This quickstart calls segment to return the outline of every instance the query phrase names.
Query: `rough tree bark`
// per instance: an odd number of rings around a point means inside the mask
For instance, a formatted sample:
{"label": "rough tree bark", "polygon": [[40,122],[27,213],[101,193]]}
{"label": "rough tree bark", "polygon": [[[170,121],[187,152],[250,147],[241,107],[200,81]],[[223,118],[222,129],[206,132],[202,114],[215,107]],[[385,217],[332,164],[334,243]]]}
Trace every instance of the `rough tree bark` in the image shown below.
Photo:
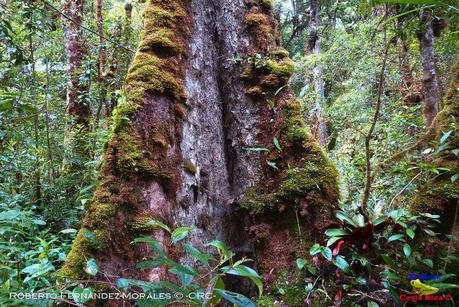
{"label": "rough tree bark", "polygon": [[[184,262],[190,262],[166,245],[166,233],[159,229],[146,226],[147,220],[156,219],[170,225],[190,225],[196,227],[190,240],[199,249],[209,240],[217,238],[226,242],[238,253],[256,259],[259,270],[266,275],[272,269],[275,274],[293,264],[296,258],[320,237],[320,230],[333,216],[338,200],[337,173],[307,129],[302,119],[299,106],[286,85],[293,70],[293,63],[288,57],[288,52],[280,47],[270,1],[236,0],[152,0],[144,11],[144,30],[137,52],[126,79],[127,102],[120,105],[114,111],[114,132],[107,146],[99,184],[73,247],[61,272],[63,276],[77,278],[86,276],[83,269],[86,259],[93,257],[107,276],[121,276],[151,280],[167,278],[166,273],[159,269],[140,271],[135,269],[136,263],[143,260],[149,252],[147,247],[128,244],[138,235],[153,235],[168,253]],[[253,152],[251,147],[267,147],[269,152]],[[281,150],[276,149],[272,138],[279,139]],[[88,239],[87,232],[92,232],[97,240]]]}
{"label": "rough tree bark", "polygon": [[429,127],[439,110],[439,104],[441,100],[441,93],[436,70],[434,44],[434,32],[432,24],[432,15],[425,11],[420,12],[421,29],[420,38],[420,48],[423,70],[424,101],[423,112],[426,122],[426,126]]}
{"label": "rough tree bark", "polygon": [[411,67],[410,60],[409,47],[405,37],[402,35],[397,38],[397,44],[399,56],[399,67],[402,74],[402,82],[401,89],[402,97],[404,105],[409,107],[414,106],[422,101],[423,97],[421,88],[417,81],[414,79]]}
{"label": "rough tree bark", "polygon": [[459,97],[457,89],[459,86],[459,59],[453,69],[451,84],[443,100],[442,109],[437,115],[432,123],[429,136],[425,143],[432,140],[439,142],[446,132],[452,131],[451,136],[446,140],[449,144],[448,148],[439,153],[435,160],[432,162],[436,168],[444,168],[450,170],[439,175],[436,175],[418,185],[419,189],[415,198],[413,199],[411,208],[414,213],[427,212],[440,214],[442,223],[440,227],[443,233],[448,234],[452,232],[457,236],[459,233],[459,180],[453,180],[452,177],[459,172],[459,160],[453,150],[459,148],[458,134],[459,116]]}
{"label": "rough tree bark", "polygon": [[99,95],[98,99],[99,103],[97,115],[97,120],[100,114],[103,107],[108,108],[106,107],[107,85],[107,76],[105,71],[106,61],[106,49],[104,36],[103,29],[104,22],[103,21],[103,0],[95,0],[95,11],[97,28],[97,32],[99,35],[98,58],[97,63],[97,76]]}
{"label": "rough tree bark", "polygon": [[[321,63],[317,63],[313,69],[312,74],[312,83],[316,96],[315,107],[316,125],[317,123],[316,136],[321,146],[326,146],[329,139],[329,133],[322,106],[325,101],[324,82],[322,74],[323,68]],[[319,55],[321,53],[319,31],[318,33],[319,25],[319,15],[320,5],[319,0],[310,0],[309,40],[308,45],[307,54]]]}
{"label": "rough tree bark", "polygon": [[67,57],[67,72],[69,80],[67,87],[66,99],[67,107],[67,114],[69,117],[69,121],[65,139],[66,144],[70,150],[64,161],[64,172],[71,171],[74,166],[75,156],[84,158],[89,156],[85,143],[85,131],[88,131],[90,116],[90,107],[88,103],[82,96],[87,90],[87,84],[79,80],[82,73],[82,63],[84,58],[85,50],[81,33],[81,27],[83,19],[83,12],[84,0],[67,0],[64,7],[64,13],[72,20],[64,19],[65,25],[65,31],[64,35],[65,41],[65,53]]}

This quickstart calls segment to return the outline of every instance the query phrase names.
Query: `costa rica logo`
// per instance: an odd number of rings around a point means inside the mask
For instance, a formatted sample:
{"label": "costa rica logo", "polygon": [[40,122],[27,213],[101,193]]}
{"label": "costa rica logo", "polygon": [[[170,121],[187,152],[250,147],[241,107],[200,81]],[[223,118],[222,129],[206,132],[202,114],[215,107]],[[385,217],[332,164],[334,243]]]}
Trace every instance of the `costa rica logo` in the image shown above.
{"label": "costa rica logo", "polygon": [[442,279],[440,275],[420,274],[409,273],[408,277],[410,284],[413,288],[413,295],[401,294],[399,298],[402,301],[452,301],[452,294],[436,294],[441,290],[433,285],[428,284],[425,282]]}

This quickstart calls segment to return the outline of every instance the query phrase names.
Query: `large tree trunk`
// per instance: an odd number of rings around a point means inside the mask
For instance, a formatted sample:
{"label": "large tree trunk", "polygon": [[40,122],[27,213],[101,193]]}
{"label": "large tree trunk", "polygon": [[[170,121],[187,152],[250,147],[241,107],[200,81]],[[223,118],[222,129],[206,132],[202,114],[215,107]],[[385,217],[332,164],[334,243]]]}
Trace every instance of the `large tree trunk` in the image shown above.
{"label": "large tree trunk", "polygon": [[[145,222],[155,218],[169,225],[184,225],[196,227],[191,239],[192,244],[203,249],[207,241],[217,238],[226,242],[241,255],[250,255],[263,273],[285,269],[320,236],[319,230],[332,217],[338,198],[336,172],[306,128],[302,120],[298,102],[293,99],[286,85],[294,67],[287,52],[280,48],[269,1],[215,0],[152,0],[144,12],[144,29],[137,53],[126,79],[127,102],[118,106],[114,113],[114,132],[107,146],[99,186],[89,207],[81,229],[61,273],[69,277],[84,277],[84,259],[95,258],[101,270],[109,275],[156,280],[168,277],[163,270],[137,271],[134,266],[148,254],[147,247],[128,244],[138,235],[153,235],[168,251],[166,232],[145,226]],[[262,153],[251,151],[251,147],[267,147],[269,152]],[[278,138],[282,150],[275,149],[273,138]],[[97,239],[95,243],[88,239],[87,232],[92,232]]]}
{"label": "large tree trunk", "polygon": [[67,113],[69,120],[65,138],[65,143],[70,149],[65,158],[64,167],[64,172],[71,172],[79,167],[80,163],[73,161],[80,161],[89,156],[87,146],[85,146],[86,134],[88,130],[90,118],[90,107],[88,101],[83,98],[88,89],[87,83],[79,81],[83,71],[82,65],[85,53],[85,48],[81,33],[81,27],[83,19],[83,10],[84,0],[67,0],[64,7],[64,12],[71,20],[65,19],[65,53],[67,57],[67,72],[69,80],[67,87],[67,94],[66,98],[67,106]]}
{"label": "large tree trunk", "polygon": [[452,78],[449,89],[444,98],[442,108],[433,121],[431,127],[428,141],[436,141],[437,144],[442,145],[440,141],[444,134],[450,131],[453,132],[443,144],[449,143],[448,147],[439,153],[433,162],[435,168],[440,169],[442,168],[450,170],[439,175],[433,174],[426,180],[418,184],[419,188],[418,192],[412,202],[411,210],[416,213],[427,212],[440,214],[442,222],[440,228],[444,234],[452,233],[457,236],[459,232],[459,179],[454,179],[459,173],[459,160],[454,150],[459,148],[459,140],[457,135],[459,122],[459,97],[457,89],[459,86],[459,59],[458,59],[452,73]]}
{"label": "large tree trunk", "polygon": [[439,105],[441,98],[441,94],[436,71],[434,44],[434,33],[432,23],[432,15],[424,11],[420,13],[421,30],[420,37],[420,48],[423,70],[424,100],[424,104],[423,113],[426,120],[426,126],[429,127],[439,110]]}
{"label": "large tree trunk", "polygon": [[[317,63],[313,69],[312,74],[312,83],[316,96],[315,105],[316,127],[316,136],[321,146],[326,146],[329,139],[329,133],[322,106],[325,101],[324,82],[322,74],[323,68],[321,63]],[[311,0],[310,5],[309,39],[307,53],[317,55],[321,54],[320,39],[318,30],[319,28],[319,11],[320,9],[319,0]]]}

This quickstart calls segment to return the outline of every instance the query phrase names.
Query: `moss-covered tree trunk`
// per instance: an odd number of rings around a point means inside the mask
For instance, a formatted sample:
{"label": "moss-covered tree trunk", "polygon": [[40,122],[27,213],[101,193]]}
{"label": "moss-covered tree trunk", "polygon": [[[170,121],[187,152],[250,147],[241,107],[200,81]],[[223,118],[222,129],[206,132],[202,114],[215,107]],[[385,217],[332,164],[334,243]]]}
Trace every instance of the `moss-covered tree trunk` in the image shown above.
{"label": "moss-covered tree trunk", "polygon": [[[419,186],[419,190],[412,203],[412,210],[417,213],[422,212],[426,212],[440,214],[442,222],[441,229],[443,233],[448,234],[452,232],[457,236],[459,233],[459,178],[456,177],[459,172],[459,162],[457,150],[459,149],[459,97],[458,93],[459,83],[459,61],[458,59],[453,70],[451,83],[443,101],[442,108],[433,121],[429,141],[435,141],[437,149],[441,146],[443,148],[435,158],[432,163],[435,168],[445,170],[440,174],[432,174],[427,181],[422,182]],[[445,140],[445,135],[449,135]]]}
{"label": "moss-covered tree trunk", "polygon": [[427,12],[423,11],[420,13],[421,31],[419,39],[420,41],[420,48],[423,70],[424,101],[423,109],[423,113],[426,120],[426,127],[429,127],[438,112],[441,99],[441,92],[436,71],[434,43],[433,16]]}
{"label": "moss-covered tree trunk", "polygon": [[287,84],[294,65],[279,42],[269,0],[219,0],[151,0],[144,13],[144,29],[136,56],[127,76],[125,85],[127,101],[115,108],[113,134],[107,145],[99,185],[89,206],[81,229],[61,273],[65,276],[76,278],[84,276],[83,266],[88,258],[95,258],[101,271],[109,275],[156,280],[167,277],[161,269],[139,272],[134,266],[150,252],[145,246],[134,246],[129,243],[139,235],[153,235],[173,257],[182,258],[167,247],[165,232],[144,225],[153,218],[171,226],[184,225],[196,227],[190,240],[198,247],[215,238],[225,241],[239,254],[255,258],[262,273],[279,272],[295,261],[296,257],[320,236],[319,229],[331,219],[338,200],[336,172],[306,128],[302,119],[298,102],[293,99]]}
{"label": "moss-covered tree trunk", "polygon": [[66,92],[67,114],[68,118],[67,129],[65,139],[66,148],[69,148],[64,158],[64,172],[71,174],[77,171],[82,167],[84,160],[89,157],[88,150],[86,143],[90,119],[90,110],[89,101],[85,98],[88,88],[87,84],[81,80],[84,72],[83,64],[86,48],[83,42],[82,31],[84,0],[66,0],[64,7],[64,12],[67,17],[65,20],[65,52],[67,59],[67,75],[68,79]]}

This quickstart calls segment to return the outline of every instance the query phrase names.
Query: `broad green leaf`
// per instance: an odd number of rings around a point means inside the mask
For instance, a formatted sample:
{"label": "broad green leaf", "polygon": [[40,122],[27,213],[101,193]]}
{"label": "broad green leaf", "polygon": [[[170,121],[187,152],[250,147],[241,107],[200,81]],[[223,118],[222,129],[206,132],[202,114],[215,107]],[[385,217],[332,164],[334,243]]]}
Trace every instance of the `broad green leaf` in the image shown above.
{"label": "broad green leaf", "polygon": [[0,213],[0,220],[11,220],[17,218],[21,213],[19,211],[15,210],[9,210]]}
{"label": "broad green leaf", "polygon": [[77,231],[76,229],[68,228],[70,229],[65,229],[59,232],[65,234],[72,233],[76,233]]}
{"label": "broad green leaf", "polygon": [[428,267],[433,268],[434,263],[433,262],[431,259],[424,259],[423,261]]}
{"label": "broad green leaf", "polygon": [[146,243],[152,247],[160,256],[165,256],[165,254],[157,240],[156,240],[151,237],[138,237],[140,238],[135,238],[133,242],[136,243]]}
{"label": "broad green leaf", "polygon": [[129,280],[127,279],[122,278],[118,278],[116,281],[117,288],[118,287],[124,289],[128,288],[129,286]]}
{"label": "broad green leaf", "polygon": [[298,258],[296,262],[297,262],[297,267],[300,269],[298,270],[302,270],[305,265],[309,264],[308,260],[300,258]]}
{"label": "broad green leaf", "polygon": [[403,249],[405,256],[409,257],[411,254],[411,248],[409,244],[405,243],[403,247]]}
{"label": "broad green leaf", "polygon": [[343,238],[339,237],[331,237],[327,240],[327,244],[325,245],[329,246],[333,245],[335,242]]}
{"label": "broad green leaf", "polygon": [[322,247],[321,249],[321,253],[324,257],[326,259],[330,261],[332,260],[333,255],[331,249],[328,247]]}
{"label": "broad green leaf", "polygon": [[183,239],[187,236],[189,232],[192,228],[190,227],[180,227],[176,229],[172,232],[171,240],[172,244],[176,243]]}
{"label": "broad green leaf", "polygon": [[388,256],[388,255],[384,254],[380,256],[382,257],[384,262],[388,265],[389,265],[389,267],[395,270],[399,269],[398,268],[397,264]]}
{"label": "broad green leaf", "polygon": [[96,276],[98,272],[99,269],[97,264],[95,260],[95,259],[92,258],[87,261],[84,269],[86,273],[87,273],[92,276]]}
{"label": "broad green leaf", "polygon": [[266,161],[269,166],[274,169],[278,170],[278,168],[275,162],[269,161],[268,160]]}
{"label": "broad green leaf", "polygon": [[409,228],[406,230],[407,235],[412,239],[415,237],[415,233],[414,233],[413,229]]}
{"label": "broad green leaf", "polygon": [[316,267],[312,266],[309,266],[307,270],[313,275],[315,276],[317,275],[317,271]]}
{"label": "broad green leaf", "polygon": [[[234,267],[232,268],[227,271],[226,272],[226,274],[242,276],[247,277],[253,281],[256,285],[258,289],[259,295],[260,298],[263,292],[263,286],[261,280],[261,278],[257,272],[251,268],[243,265],[238,265],[240,266]],[[222,267],[223,271],[225,271],[224,269],[223,269]]]}
{"label": "broad green leaf", "polygon": [[311,247],[309,252],[312,256],[317,254],[321,252],[321,246],[317,243],[315,244]]}
{"label": "broad green leaf", "polygon": [[424,228],[423,231],[430,236],[436,236],[435,232],[434,232],[431,230],[427,228]]}
{"label": "broad green leaf", "polygon": [[443,134],[443,135],[440,140],[440,144],[443,144],[449,137],[453,132],[453,130],[451,130],[447,132]]}
{"label": "broad green leaf", "polygon": [[184,242],[183,246],[188,253],[203,264],[207,266],[209,266],[209,260],[213,259],[212,258],[211,256],[207,254],[202,252],[189,244],[185,243]]}
{"label": "broad green leaf", "polygon": [[346,230],[338,228],[334,228],[336,229],[327,229],[324,234],[330,237],[343,236],[348,234],[348,232]]}
{"label": "broad green leaf", "polygon": [[281,151],[282,150],[279,142],[277,138],[274,137],[273,139],[273,143],[278,151]]}
{"label": "broad green leaf", "polygon": [[159,267],[163,265],[164,264],[160,261],[145,261],[137,263],[136,267],[140,269],[153,268]]}
{"label": "broad green leaf", "polygon": [[214,291],[227,301],[238,306],[239,307],[257,307],[256,304],[246,297],[240,294],[225,290],[221,289],[215,289]]}
{"label": "broad green leaf", "polygon": [[219,254],[224,256],[224,259],[228,260],[229,259],[233,257],[234,255],[233,253],[229,251],[228,247],[222,242],[218,240],[215,240],[211,242],[206,245],[216,247],[219,253]]}
{"label": "broad green leaf", "polygon": [[199,274],[199,272],[195,269],[191,267],[185,266],[181,264],[180,264],[173,260],[165,257],[160,257],[157,259],[161,261],[165,264],[169,266],[179,272],[180,272],[197,277]]}
{"label": "broad green leaf", "polygon": [[459,285],[450,283],[439,283],[431,282],[433,283],[429,283],[429,285],[438,288],[439,290],[443,290],[454,289],[459,289]]}
{"label": "broad green leaf", "polygon": [[388,242],[396,241],[402,239],[403,237],[403,235],[401,234],[396,234],[392,235],[392,236],[388,238]]}
{"label": "broad green leaf", "polygon": [[[194,276],[183,272],[177,269],[177,268],[173,268],[168,271],[171,273],[177,275],[183,287],[187,287],[193,282],[194,278]],[[191,270],[193,269],[189,266],[187,265],[183,266],[186,267]]]}
{"label": "broad green leaf", "polygon": [[36,219],[35,218],[32,222],[37,225],[46,225],[46,222],[42,220]]}
{"label": "broad green leaf", "polygon": [[149,221],[144,225],[147,226],[156,226],[160,227],[170,233],[171,233],[171,231],[170,227],[169,227],[163,223],[159,221],[153,220]]}
{"label": "broad green leaf", "polygon": [[357,225],[353,219],[348,215],[345,213],[341,211],[339,211],[336,213],[336,217],[340,220],[349,224],[355,227],[357,227]]}
{"label": "broad green leaf", "polygon": [[376,226],[384,222],[388,219],[388,216],[384,215],[379,216],[377,219],[374,220],[373,225]]}
{"label": "broad green leaf", "polygon": [[348,262],[346,261],[344,257],[339,255],[336,258],[333,262],[335,265],[343,271],[345,272],[349,272],[350,271],[350,267]]}

